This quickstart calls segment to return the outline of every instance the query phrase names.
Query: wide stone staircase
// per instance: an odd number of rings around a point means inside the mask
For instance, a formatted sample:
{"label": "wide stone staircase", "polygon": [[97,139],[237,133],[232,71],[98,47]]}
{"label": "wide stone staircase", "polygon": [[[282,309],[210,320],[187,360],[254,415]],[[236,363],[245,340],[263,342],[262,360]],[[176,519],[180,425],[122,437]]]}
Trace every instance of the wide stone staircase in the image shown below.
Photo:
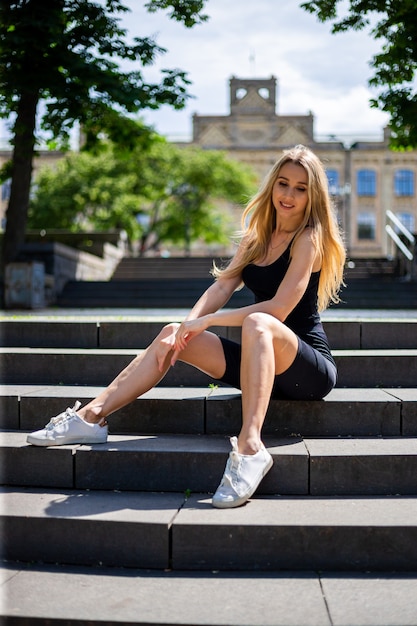
{"label": "wide stone staircase", "polygon": [[[417,612],[409,598],[417,593],[417,320],[339,320],[328,317],[324,322],[339,370],[338,386],[322,401],[271,401],[264,429],[264,440],[275,463],[249,504],[233,510],[212,509],[210,499],[221,478],[230,447],[228,437],[238,433],[241,417],[240,393],[179,362],[160,385],[110,417],[108,444],[39,448],[26,444],[26,433],[42,427],[50,418],[78,400],[84,402],[95,396],[157,333],[163,318],[134,316],[58,317],[51,314],[1,318],[1,393],[0,397],[2,506],[0,520],[2,532],[2,623],[13,624],[353,624],[412,624]],[[404,583],[397,588],[401,602],[392,602],[392,585],[374,602],[360,594],[375,578]],[[234,339],[240,331],[232,329],[213,329]],[[405,613],[391,616],[389,606]],[[372,612],[363,622],[365,609]]]}
{"label": "wide stone staircase", "polygon": [[[208,257],[135,258],[126,256],[119,263],[110,281],[69,281],[58,298],[57,305],[64,308],[191,308],[202,293],[211,283],[210,271],[213,260]],[[395,275],[395,262],[387,259],[358,259],[347,264],[345,275],[346,286],[341,291],[342,302],[337,308],[358,309],[417,309],[417,283],[406,281]],[[253,302],[253,297],[250,291],[244,288],[232,296],[230,306],[244,306]],[[217,264],[221,264],[223,260],[217,259]]]}

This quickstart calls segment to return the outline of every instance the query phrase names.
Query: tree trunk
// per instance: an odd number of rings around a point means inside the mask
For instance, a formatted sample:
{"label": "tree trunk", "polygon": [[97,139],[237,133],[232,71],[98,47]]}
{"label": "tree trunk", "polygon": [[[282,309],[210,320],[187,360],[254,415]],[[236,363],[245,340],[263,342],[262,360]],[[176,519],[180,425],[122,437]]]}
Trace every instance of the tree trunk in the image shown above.
{"label": "tree trunk", "polygon": [[14,147],[12,159],[12,175],[10,197],[6,214],[6,226],[3,241],[3,267],[16,259],[24,243],[29,205],[35,138],[36,113],[38,101],[38,95],[33,93],[24,93],[21,97],[13,130],[14,136]]}

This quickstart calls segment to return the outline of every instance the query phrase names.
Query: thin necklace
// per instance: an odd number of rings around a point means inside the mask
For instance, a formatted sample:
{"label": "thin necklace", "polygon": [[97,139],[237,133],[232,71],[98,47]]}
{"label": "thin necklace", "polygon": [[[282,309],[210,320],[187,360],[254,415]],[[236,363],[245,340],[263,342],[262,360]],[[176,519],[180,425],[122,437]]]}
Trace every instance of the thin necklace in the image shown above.
{"label": "thin necklace", "polygon": [[278,244],[279,245],[273,246],[272,243],[272,238],[271,236],[270,246],[271,250],[275,250],[286,243],[288,241],[291,234],[292,233],[288,233],[285,239]]}

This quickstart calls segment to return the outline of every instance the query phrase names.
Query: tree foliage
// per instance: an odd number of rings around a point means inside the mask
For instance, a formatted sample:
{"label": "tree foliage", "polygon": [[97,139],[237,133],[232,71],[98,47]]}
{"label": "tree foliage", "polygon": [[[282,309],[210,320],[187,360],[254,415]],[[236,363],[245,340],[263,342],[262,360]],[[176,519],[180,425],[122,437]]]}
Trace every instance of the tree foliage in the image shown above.
{"label": "tree foliage", "polygon": [[43,168],[37,176],[34,196],[31,202],[28,224],[30,228],[47,229],[63,228],[75,232],[91,230],[125,229],[131,242],[139,241],[140,254],[159,247],[161,243],[172,243],[189,248],[192,241],[199,240],[209,243],[225,243],[229,228],[227,213],[219,209],[217,200],[228,200],[237,204],[245,202],[254,190],[254,175],[250,170],[217,151],[206,151],[193,147],[178,148],[155,133],[144,150],[142,143],[122,156],[117,146],[109,141],[95,155],[84,152],[70,154],[53,168]]}
{"label": "tree foliage", "polygon": [[[140,110],[165,104],[182,109],[187,99],[187,89],[189,82],[185,73],[180,70],[162,69],[160,82],[148,82],[141,68],[151,65],[159,55],[165,52],[152,37],[134,38],[131,44],[127,44],[127,31],[120,26],[119,16],[129,10],[120,0],[3,0],[0,4],[0,116],[11,120],[13,152],[12,163],[7,170],[12,179],[3,249],[3,260],[8,263],[16,257],[23,242],[28,210],[33,156],[37,140],[37,116],[41,102],[45,105],[39,129],[65,144],[76,120],[81,124],[85,133],[87,146],[91,146],[99,134],[104,132],[115,141],[131,140],[131,133],[124,133],[130,116]],[[189,27],[208,18],[200,13],[206,0],[149,0],[145,5],[149,11],[171,10],[170,16]],[[121,71],[120,61],[132,61],[134,71]]]}
{"label": "tree foliage", "polygon": [[390,114],[390,125],[392,133],[392,146],[401,149],[417,146],[417,96],[416,83],[414,79],[417,66],[417,0],[349,0],[349,6],[344,15],[338,15],[346,8],[344,3],[339,4],[339,0],[316,0],[302,3],[301,7],[316,15],[321,22],[332,21],[332,32],[337,33],[349,30],[360,30],[372,24],[371,33],[375,39],[382,39],[381,52],[372,57],[371,66],[376,71],[370,81],[370,85],[381,89],[379,95],[371,101],[372,105]]}

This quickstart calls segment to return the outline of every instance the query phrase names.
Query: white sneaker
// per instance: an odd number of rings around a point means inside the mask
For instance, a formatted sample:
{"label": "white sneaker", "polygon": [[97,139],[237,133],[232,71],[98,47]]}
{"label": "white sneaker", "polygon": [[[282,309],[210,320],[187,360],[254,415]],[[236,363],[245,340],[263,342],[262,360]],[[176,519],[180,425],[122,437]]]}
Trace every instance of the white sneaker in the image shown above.
{"label": "white sneaker", "polygon": [[107,426],[101,426],[97,424],[89,423],[82,419],[75,411],[82,405],[78,400],[72,409],[68,408],[62,413],[57,416],[52,418],[45,428],[32,433],[27,436],[27,442],[37,446],[55,446],[79,443],[106,443],[108,434],[108,430]]}
{"label": "white sneaker", "polygon": [[268,451],[264,448],[260,449],[255,455],[243,455],[238,452],[237,437],[232,437],[230,440],[232,447],[226,466],[222,480],[212,499],[212,505],[217,508],[228,508],[237,507],[243,504],[253,495],[263,478],[272,466],[273,462],[272,458]]}

